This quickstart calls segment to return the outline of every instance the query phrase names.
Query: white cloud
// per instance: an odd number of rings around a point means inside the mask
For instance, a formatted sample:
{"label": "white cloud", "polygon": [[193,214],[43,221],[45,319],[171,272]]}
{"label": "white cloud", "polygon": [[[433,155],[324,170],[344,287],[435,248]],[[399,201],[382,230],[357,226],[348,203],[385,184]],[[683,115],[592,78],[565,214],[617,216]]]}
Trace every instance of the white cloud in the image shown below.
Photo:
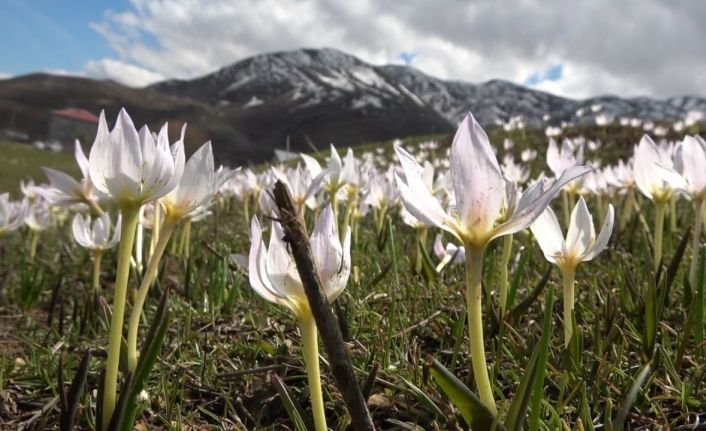
{"label": "white cloud", "polygon": [[150,0],[132,0],[129,10],[107,12],[103,21],[91,24],[114,48],[123,65],[136,65],[155,76],[189,78],[205,74],[249,56],[265,52],[310,47],[332,47],[348,52],[374,64],[401,63],[400,52],[415,52],[414,66],[431,75],[475,82],[498,78],[521,83],[532,73],[553,64],[567,64],[562,80],[541,83],[540,88],[574,97],[602,94],[669,96],[686,93],[706,93],[706,66],[699,41],[706,37],[706,9],[689,0],[662,2],[658,0],[592,0],[569,2],[562,0],[515,0],[513,4],[500,7],[492,0],[459,1],[455,0],[392,2],[368,0],[264,0],[252,1],[212,0],[206,3],[187,0],[156,1]]}
{"label": "white cloud", "polygon": [[635,95],[642,94],[647,94],[647,89],[627,80],[618,78],[604,71],[590,68],[583,65],[578,65],[571,63],[563,64],[562,78],[557,80],[543,80],[539,84],[531,86],[531,88],[566,97],[579,98],[585,98],[601,94]]}
{"label": "white cloud", "polygon": [[2,71],[0,71],[0,80],[8,79],[13,77],[13,75],[9,73]]}
{"label": "white cloud", "polygon": [[86,64],[84,72],[86,76],[96,79],[109,79],[134,87],[142,87],[165,79],[165,75],[151,71],[147,69],[120,61],[108,58],[104,58],[99,60],[91,60]]}

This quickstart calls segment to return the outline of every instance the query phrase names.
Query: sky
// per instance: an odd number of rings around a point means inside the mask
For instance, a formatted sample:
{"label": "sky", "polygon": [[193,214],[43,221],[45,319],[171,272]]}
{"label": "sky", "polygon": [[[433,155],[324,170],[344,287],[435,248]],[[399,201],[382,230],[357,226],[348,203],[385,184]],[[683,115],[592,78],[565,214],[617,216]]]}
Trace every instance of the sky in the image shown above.
{"label": "sky", "polygon": [[3,0],[0,4],[0,79],[37,71],[115,80],[131,86],[143,86],[163,79],[197,77],[256,54],[301,48],[337,48],[373,64],[407,64],[439,78],[476,82],[503,79],[567,97],[578,98],[603,95],[667,97],[691,94],[706,96],[706,56],[701,45],[706,38],[706,8],[700,0],[501,0],[407,0],[403,1],[373,0],[95,0]]}

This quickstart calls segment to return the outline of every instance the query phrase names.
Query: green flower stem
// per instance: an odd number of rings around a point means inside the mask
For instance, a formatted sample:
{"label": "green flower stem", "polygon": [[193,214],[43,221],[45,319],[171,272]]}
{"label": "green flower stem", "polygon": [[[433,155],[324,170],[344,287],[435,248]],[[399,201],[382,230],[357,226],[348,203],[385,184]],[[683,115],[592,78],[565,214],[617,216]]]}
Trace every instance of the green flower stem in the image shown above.
{"label": "green flower stem", "polygon": [[125,305],[130,268],[130,259],[135,237],[136,228],[139,221],[139,206],[130,204],[122,207],[121,239],[118,250],[118,260],[109,339],[108,353],[104,383],[103,406],[103,416],[102,421],[103,431],[107,429],[114,411],[117,393],[118,370],[121,344]]}
{"label": "green flower stem", "polygon": [[379,211],[378,213],[376,210],[377,218],[377,222],[376,224],[377,230],[376,232],[378,237],[380,236],[385,226],[385,221],[387,214],[387,204],[384,204]]}
{"label": "green flower stem", "polygon": [[[143,224],[138,222],[136,230],[134,249],[134,258],[136,271],[141,274],[143,270],[143,250],[144,246],[143,242],[144,238],[144,228]],[[140,208],[138,215],[138,220],[141,219],[144,213],[145,208],[144,206]]]}
{"label": "green flower stem", "polygon": [[670,201],[670,231],[674,233],[678,230],[677,223],[677,203],[678,197],[676,194],[672,194]]}
{"label": "green flower stem", "polygon": [[301,314],[299,321],[302,338],[304,358],[306,367],[315,428],[316,431],[328,431],[326,419],[321,384],[318,349],[318,339],[316,323],[311,312]]}
{"label": "green flower stem", "polygon": [[35,258],[39,237],[39,231],[37,230],[31,230],[30,255],[30,256],[33,260]]}
{"label": "green flower stem", "polygon": [[155,249],[154,254],[151,255],[146,272],[143,278],[134,303],[128,328],[127,345],[127,350],[128,370],[133,371],[136,369],[138,357],[137,346],[137,335],[143,307],[149,290],[157,275],[161,258],[166,248],[170,238],[177,224],[177,220],[170,217],[166,217],[158,240]]}
{"label": "green flower stem", "polygon": [[421,248],[424,247],[426,240],[428,231],[428,227],[420,227],[415,229],[416,236],[415,253],[415,264],[414,268],[415,274],[421,273],[422,269],[423,260],[423,256]]}
{"label": "green flower stem", "polygon": [[699,198],[693,201],[695,216],[694,235],[692,245],[692,258],[689,271],[689,282],[691,289],[695,288],[697,280],[697,274],[700,257],[701,233],[703,211],[702,213],[703,199]]}
{"label": "green flower stem", "polygon": [[500,276],[499,295],[500,313],[501,317],[504,316],[508,304],[507,303],[509,280],[508,268],[511,256],[513,241],[513,234],[503,236],[503,238],[500,267]]}
{"label": "green flower stem", "polygon": [[667,208],[667,202],[663,201],[655,201],[655,226],[653,250],[653,261],[655,270],[659,267],[662,257],[662,248],[664,224],[665,213]]}
{"label": "green flower stem", "polygon": [[598,214],[599,220],[603,220],[605,219],[606,211],[606,205],[604,199],[602,195],[598,195],[596,199],[598,210]]}
{"label": "green flower stem", "polygon": [[575,266],[567,266],[561,268],[563,281],[563,301],[564,323],[564,344],[565,348],[569,346],[570,341],[573,334],[572,313],[574,309],[575,295]]}
{"label": "green flower stem", "polygon": [[243,197],[243,212],[245,220],[246,226],[249,226],[251,221],[250,219],[249,204],[250,197],[251,196],[247,195]]}
{"label": "green flower stem", "polygon": [[161,205],[157,202],[155,202],[152,223],[152,234],[150,240],[149,255],[150,259],[153,254],[158,240],[160,235],[161,219]]}
{"label": "green flower stem", "polygon": [[[259,198],[261,192],[260,188],[253,193],[253,207],[252,214],[258,214],[260,205]],[[250,221],[250,220],[246,221],[249,225]]]}
{"label": "green flower stem", "polygon": [[88,205],[90,212],[92,217],[98,217],[102,216],[104,212],[97,203],[97,202],[91,199],[85,199],[84,201],[86,205]]}
{"label": "green flower stem", "polygon": [[626,196],[624,205],[621,211],[619,225],[622,230],[629,221],[631,216],[632,216],[635,205],[637,204],[635,198],[635,193],[633,189],[629,189]]}
{"label": "green flower stem", "polygon": [[466,282],[467,312],[470,340],[471,360],[476,384],[480,399],[483,403],[493,414],[497,416],[497,410],[488,373],[484,343],[482,315],[482,281],[483,259],[485,246],[480,246],[473,244],[465,244],[466,254]]}
{"label": "green flower stem", "polygon": [[338,227],[338,202],[337,195],[339,188],[337,187],[331,187],[327,190],[330,196],[330,203],[332,208],[334,219],[334,223],[337,229]]}
{"label": "green flower stem", "polygon": [[191,227],[191,219],[187,219],[184,224],[185,236],[185,241],[183,253],[183,256],[188,260],[190,256],[190,249]]}
{"label": "green flower stem", "polygon": [[[341,226],[345,227],[346,226],[351,226],[351,222],[353,215],[353,205],[356,205],[355,201],[353,201],[349,200],[344,213],[343,222]],[[342,241],[345,234],[345,230],[340,228],[340,232],[341,240]]]}
{"label": "green flower stem", "polygon": [[92,283],[92,293],[97,292],[100,288],[100,274],[102,255],[103,254],[102,250],[96,250],[93,254],[93,260]]}
{"label": "green flower stem", "polygon": [[561,194],[562,194],[563,210],[565,225],[566,227],[570,226],[571,212],[571,206],[569,198],[569,193],[565,190],[563,190]]}

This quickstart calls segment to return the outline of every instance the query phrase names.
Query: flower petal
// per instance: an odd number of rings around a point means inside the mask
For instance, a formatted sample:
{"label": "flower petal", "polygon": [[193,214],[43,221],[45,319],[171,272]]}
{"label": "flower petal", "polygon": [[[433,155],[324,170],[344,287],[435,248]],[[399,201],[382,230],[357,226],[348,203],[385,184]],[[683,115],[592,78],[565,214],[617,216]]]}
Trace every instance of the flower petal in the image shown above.
{"label": "flower petal", "polygon": [[550,207],[546,207],[539,217],[531,224],[530,229],[538,243],[547,260],[552,263],[556,263],[556,256],[562,253],[564,246],[564,239],[558,221],[554,212]]}
{"label": "flower petal", "polygon": [[340,267],[331,282],[329,289],[325,292],[328,302],[331,303],[342,293],[346,286],[349,278],[351,267],[351,255],[350,251],[351,239],[351,231],[350,227],[346,227],[346,231],[342,247],[342,253],[343,251]]}
{"label": "flower petal", "polygon": [[571,214],[570,224],[568,228],[565,244],[566,248],[564,251],[566,256],[582,255],[591,246],[595,239],[595,232],[591,215],[583,198],[584,197],[580,197]]}
{"label": "flower petal", "polygon": [[[501,236],[517,232],[529,226],[547,207],[551,201],[561,190],[566,184],[575,179],[590,172],[592,168],[584,166],[576,166],[566,169],[561,175],[547,190],[542,192],[535,200],[531,201],[521,199],[517,210],[510,220],[496,227],[491,234],[491,239]],[[533,194],[537,192],[539,190],[534,190]]]}
{"label": "flower petal", "polygon": [[331,205],[327,205],[317,219],[310,240],[311,249],[323,290],[325,292],[329,289],[331,280],[338,271],[341,265],[342,254],[342,250],[336,227],[333,211]]}
{"label": "flower petal", "polygon": [[592,246],[581,257],[581,261],[588,261],[594,258],[606,248],[609,242],[612,232],[614,224],[614,208],[610,203],[608,209],[603,225],[599,234]]}
{"label": "flower petal", "polygon": [[251,221],[251,244],[248,261],[248,272],[250,284],[256,292],[265,299],[271,302],[278,303],[280,302],[281,297],[273,288],[267,274],[266,267],[267,248],[262,238],[262,232],[257,217],[253,217]]}
{"label": "flower petal", "polygon": [[476,121],[470,112],[461,123],[455,135],[450,154],[451,174],[456,201],[456,206],[461,224],[473,236],[482,237],[492,230],[494,224],[500,213],[504,198],[504,185],[501,171],[496,157],[491,147],[486,133]]}
{"label": "flower petal", "polygon": [[403,181],[398,174],[395,175],[402,200],[406,210],[416,218],[429,226],[435,226],[446,230],[457,236],[459,235],[455,220],[446,213],[437,199],[432,195],[432,191],[425,185],[420,173],[423,169],[417,163],[412,155],[397,145],[395,151],[402,165],[406,177]]}

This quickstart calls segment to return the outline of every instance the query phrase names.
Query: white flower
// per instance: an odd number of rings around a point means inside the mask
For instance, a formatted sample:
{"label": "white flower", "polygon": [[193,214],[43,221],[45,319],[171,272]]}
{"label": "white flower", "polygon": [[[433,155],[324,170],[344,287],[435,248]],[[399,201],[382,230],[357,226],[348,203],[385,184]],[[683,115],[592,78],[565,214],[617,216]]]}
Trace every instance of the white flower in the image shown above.
{"label": "white flower", "polygon": [[579,143],[575,145],[572,141],[565,139],[562,142],[561,148],[559,148],[555,140],[550,138],[546,156],[547,164],[556,177],[560,176],[565,170],[575,166],[583,164],[583,145]]}
{"label": "white flower", "polygon": [[439,272],[448,265],[456,265],[465,262],[465,248],[462,246],[458,246],[452,243],[448,242],[444,248],[442,241],[442,234],[437,234],[433,247],[434,253],[440,261],[435,270]]}
{"label": "white flower", "polygon": [[685,193],[692,199],[702,201],[706,192],[706,146],[696,138],[691,136],[686,136],[684,139],[676,148],[674,156],[674,168],[669,168],[657,163],[655,167],[657,176],[667,182],[672,188],[677,189]]}
{"label": "white flower", "polygon": [[312,157],[305,154],[300,154],[303,160],[313,179],[316,179],[320,174],[325,177],[324,181],[326,185],[326,190],[330,192],[337,192],[345,183],[342,175],[343,167],[343,163],[336,149],[332,143],[330,146],[330,156],[328,161],[327,168],[323,170],[317,160]]}
{"label": "white flower", "polygon": [[532,224],[530,228],[545,256],[549,262],[557,265],[563,269],[574,269],[578,263],[591,260],[605,249],[609,241],[612,232],[614,221],[614,211],[613,206],[609,205],[607,214],[598,237],[596,235],[592,219],[584,200],[581,196],[572,212],[570,225],[565,239],[563,236],[556,215],[549,206]]}
{"label": "white flower", "polygon": [[100,216],[92,220],[90,216],[85,217],[80,213],[75,216],[72,223],[72,231],[74,238],[78,244],[85,248],[92,250],[99,251],[107,250],[115,246],[119,242],[121,229],[120,222],[121,218],[119,215],[115,225],[115,229],[112,238],[110,237],[111,225],[109,213],[105,212]]}
{"label": "white flower", "polygon": [[109,133],[104,113],[101,111],[97,135],[89,155],[89,169],[91,178],[98,190],[109,195],[119,205],[131,205],[138,206],[165,195],[175,188],[181,178],[184,168],[183,127],[181,139],[173,146],[174,154],[170,149],[167,133],[167,124],[163,126],[158,135],[156,142],[146,125],[138,133],[126,111],[121,109],[114,128]]}
{"label": "white flower", "polygon": [[[248,264],[250,284],[258,294],[269,301],[281,304],[292,310],[299,318],[310,311],[308,301],[294,261],[283,239],[283,232],[279,223],[273,222],[269,248],[265,246],[260,225],[256,217],[253,217],[251,224],[251,245]],[[337,233],[331,206],[327,206],[317,220],[310,239],[311,249],[323,290],[329,302],[333,302],[345,288],[350,272],[351,259],[350,254],[350,228],[347,229],[342,246]]]}
{"label": "white flower", "polygon": [[41,189],[37,191],[52,204],[62,206],[70,206],[76,204],[86,204],[92,207],[96,206],[99,196],[90,178],[89,163],[84,153],[78,140],[76,140],[74,154],[78,165],[82,173],[82,180],[78,181],[63,172],[46,167],[42,168],[51,184],[51,188]]}
{"label": "white flower", "polygon": [[303,169],[298,163],[296,169],[290,169],[284,172],[277,168],[273,167],[272,169],[277,179],[283,182],[290,192],[293,201],[299,209],[305,205],[311,209],[315,209],[317,205],[316,195],[321,191],[323,176],[312,177],[310,171]]}
{"label": "white flower", "polygon": [[640,191],[648,198],[654,201],[665,202],[671,198],[673,191],[672,186],[661,178],[656,172],[655,165],[659,165],[665,168],[669,169],[673,167],[673,163],[666,147],[662,148],[658,147],[648,135],[643,135],[639,144],[635,147],[634,154],[633,172],[636,184]]}
{"label": "white flower", "polygon": [[521,199],[514,213],[505,222],[496,226],[496,222],[500,216],[506,196],[505,185],[497,159],[492,150],[487,135],[469,112],[462,122],[455,136],[451,149],[451,175],[456,205],[455,218],[446,212],[424,183],[420,174],[421,167],[417,164],[413,157],[399,146],[395,148],[405,173],[405,181],[398,176],[397,181],[405,208],[414,216],[429,225],[433,225],[449,231],[465,244],[484,246],[494,238],[522,230],[537,218],[566,183],[590,171],[590,168],[578,167],[567,169],[553,185],[545,190],[539,184],[534,189],[537,193],[525,193],[535,199]]}
{"label": "white flower", "polygon": [[199,148],[189,159],[186,163],[181,177],[175,188],[159,200],[165,210],[165,216],[176,219],[180,219],[198,211],[207,204],[218,192],[223,178],[219,178],[216,174],[212,149],[210,140]]}
{"label": "white flower", "polygon": [[28,201],[24,200],[20,202],[10,202],[8,193],[2,193],[0,196],[0,235],[17,230],[18,228],[22,226],[29,210]]}
{"label": "white flower", "polygon": [[51,224],[51,216],[49,210],[45,205],[39,204],[30,205],[25,217],[24,222],[31,230],[36,232],[46,230]]}

